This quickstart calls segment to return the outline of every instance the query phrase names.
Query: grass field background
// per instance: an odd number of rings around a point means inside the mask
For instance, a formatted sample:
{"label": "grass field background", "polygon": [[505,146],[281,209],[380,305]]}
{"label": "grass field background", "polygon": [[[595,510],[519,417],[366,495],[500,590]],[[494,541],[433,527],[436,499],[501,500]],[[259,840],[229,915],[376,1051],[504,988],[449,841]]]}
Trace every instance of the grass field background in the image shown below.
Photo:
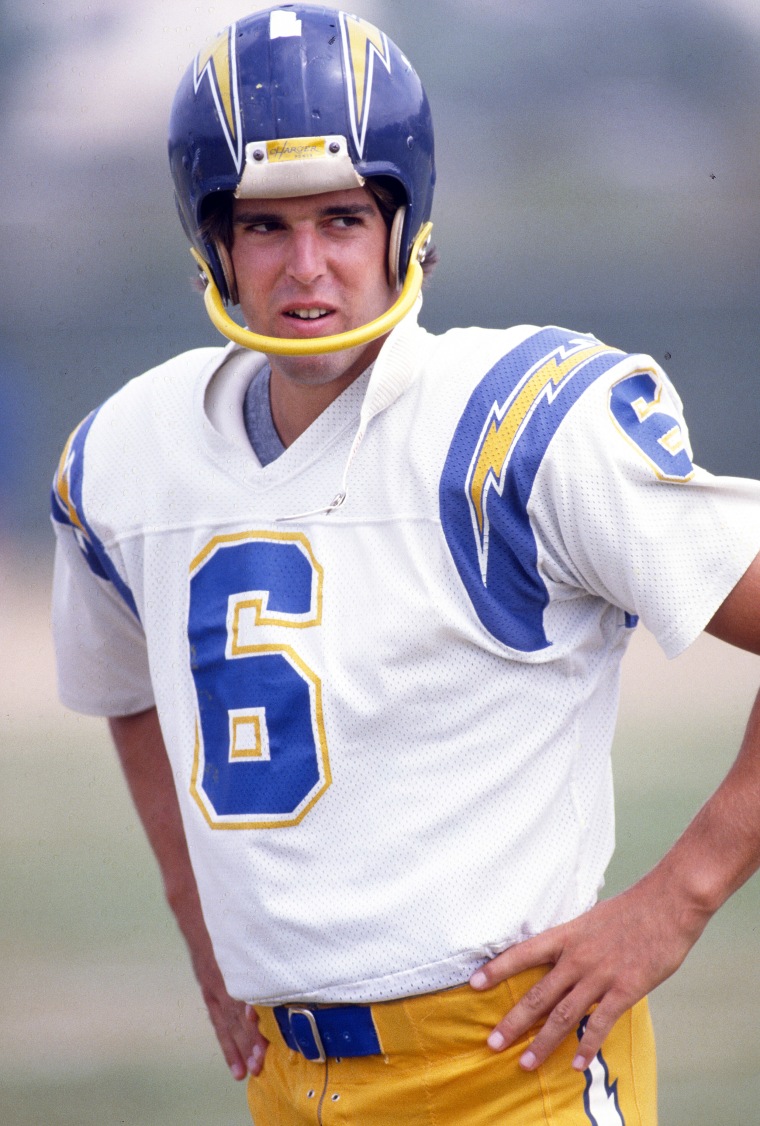
{"label": "grass field background", "polygon": [[[0,680],[0,890],[0,1124],[8,1126],[243,1126],[248,1120],[243,1089],[229,1078],[197,993],[181,942],[164,906],[158,878],[100,722],[73,716],[56,703],[48,625],[47,567],[32,568],[7,549],[1,558],[3,676]],[[618,796],[618,852],[610,870],[607,891],[619,889],[645,870],[665,849],[731,763],[760,673],[760,661],[704,637],[678,661],[666,662],[650,638],[641,631],[628,658],[615,762]],[[760,1121],[760,884],[755,878],[719,914],[679,973],[654,993],[652,1004],[659,1047],[662,1126],[745,1126]]]}

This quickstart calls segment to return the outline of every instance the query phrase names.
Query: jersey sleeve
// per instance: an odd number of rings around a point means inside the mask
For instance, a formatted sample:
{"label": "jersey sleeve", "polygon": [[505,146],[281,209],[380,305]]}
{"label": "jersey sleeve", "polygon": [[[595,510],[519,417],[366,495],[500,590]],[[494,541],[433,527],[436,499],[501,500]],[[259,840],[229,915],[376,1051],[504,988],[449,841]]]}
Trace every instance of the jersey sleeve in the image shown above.
{"label": "jersey sleeve", "polygon": [[57,540],[53,588],[52,621],[60,700],[65,706],[84,714],[110,716],[133,714],[151,707],[154,703],[145,638],[139,622],[110,582],[91,571],[71,531],[56,524]]}
{"label": "jersey sleeve", "polygon": [[712,475],[694,464],[680,399],[663,371],[649,357],[630,357],[591,386],[565,419],[546,452],[530,503],[531,517],[538,538],[542,571],[550,583],[581,588],[640,618],[669,657],[677,655],[698,636],[760,550],[760,482]]}
{"label": "jersey sleeve", "polygon": [[132,595],[88,521],[84,499],[84,468],[86,439],[94,416],[90,416],[72,435],[63,453],[52,491],[52,519],[57,538],[52,601],[52,624],[60,700],[64,705],[84,714],[111,716],[133,714],[151,707],[154,701],[145,636]]}

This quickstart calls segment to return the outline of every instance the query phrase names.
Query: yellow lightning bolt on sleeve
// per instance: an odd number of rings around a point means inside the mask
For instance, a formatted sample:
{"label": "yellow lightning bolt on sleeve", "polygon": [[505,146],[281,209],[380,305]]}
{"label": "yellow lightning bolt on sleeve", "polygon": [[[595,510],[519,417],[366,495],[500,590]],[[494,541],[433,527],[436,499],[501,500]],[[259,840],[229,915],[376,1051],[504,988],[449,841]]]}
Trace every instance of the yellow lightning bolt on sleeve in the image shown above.
{"label": "yellow lightning bolt on sleeve", "polygon": [[59,462],[56,480],[56,493],[62,506],[66,511],[72,525],[80,530],[85,531],[82,522],[71,498],[69,484],[69,474],[71,466],[72,446],[75,439],[85,420],[78,425],[69,437],[64,448]]}
{"label": "yellow lightning bolt on sleeve", "polygon": [[515,399],[500,422],[493,420],[478,452],[470,484],[470,495],[476,516],[479,532],[482,538],[485,524],[485,494],[488,478],[491,473],[499,481],[515,440],[525,420],[539,397],[550,384],[557,387],[570,372],[601,352],[615,351],[604,344],[598,344],[576,351],[558,364],[556,354],[552,356],[535,371],[520,389]]}

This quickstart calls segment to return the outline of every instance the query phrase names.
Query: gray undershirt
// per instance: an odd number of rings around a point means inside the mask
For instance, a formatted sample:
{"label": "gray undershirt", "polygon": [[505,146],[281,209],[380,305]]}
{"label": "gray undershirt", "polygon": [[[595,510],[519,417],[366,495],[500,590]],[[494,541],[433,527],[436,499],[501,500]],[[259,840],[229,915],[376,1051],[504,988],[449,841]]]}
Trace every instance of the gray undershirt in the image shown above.
{"label": "gray undershirt", "polygon": [[245,428],[252,447],[262,466],[266,466],[275,460],[284,452],[285,448],[273,422],[269,393],[271,368],[267,365],[254,376],[244,396],[243,412]]}
{"label": "gray undershirt", "polygon": [[[243,405],[243,419],[249,441],[262,467],[266,466],[277,459],[284,451],[285,447],[275,427],[271,411],[270,388],[271,367],[267,364],[252,379],[245,393]],[[365,369],[360,378],[370,377],[374,366],[374,362]]]}

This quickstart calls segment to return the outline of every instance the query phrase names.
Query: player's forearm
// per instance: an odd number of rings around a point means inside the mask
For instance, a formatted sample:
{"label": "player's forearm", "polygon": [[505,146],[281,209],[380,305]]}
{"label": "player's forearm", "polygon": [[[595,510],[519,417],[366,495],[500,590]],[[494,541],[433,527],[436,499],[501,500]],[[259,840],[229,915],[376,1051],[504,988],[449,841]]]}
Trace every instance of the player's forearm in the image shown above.
{"label": "player's forearm", "polygon": [[202,920],[197,888],[188,852],[171,770],[163,740],[156,710],[152,709],[135,715],[110,719],[109,724],[129,789],[137,811],[160,869],[168,902],[186,939],[196,932],[198,919]]}
{"label": "player's forearm", "polygon": [[[760,864],[760,696],[752,710],[739,754],[732,768],[716,792],[700,811],[674,846],[650,875],[669,892],[669,902],[706,921],[753,873]],[[708,632],[728,643],[760,654],[760,559],[758,555],[707,625]]]}
{"label": "player's forearm", "polygon": [[259,1032],[254,1018],[249,1017],[242,1002],[229,996],[217,963],[205,921],[187,847],[173,778],[156,711],[152,709],[137,715],[110,719],[110,727],[133,800],[161,871],[166,896],[188,948],[197,979],[222,1051],[234,1078],[241,1081],[247,1073],[256,1074],[261,1070],[266,1044]]}
{"label": "player's forearm", "polygon": [[172,774],[161,731],[156,709],[134,715],[110,719],[109,724],[131,795],[160,869],[167,901],[188,947],[195,972],[203,988],[211,981],[217,989],[219,973],[203,915],[195,878],[188,851]]}
{"label": "player's forearm", "polygon": [[715,793],[702,808],[676,843],[649,876],[666,890],[667,900],[675,909],[684,911],[696,921],[703,917],[703,927],[711,916],[760,866],[760,694],[751,713],[739,755],[728,774]]}

